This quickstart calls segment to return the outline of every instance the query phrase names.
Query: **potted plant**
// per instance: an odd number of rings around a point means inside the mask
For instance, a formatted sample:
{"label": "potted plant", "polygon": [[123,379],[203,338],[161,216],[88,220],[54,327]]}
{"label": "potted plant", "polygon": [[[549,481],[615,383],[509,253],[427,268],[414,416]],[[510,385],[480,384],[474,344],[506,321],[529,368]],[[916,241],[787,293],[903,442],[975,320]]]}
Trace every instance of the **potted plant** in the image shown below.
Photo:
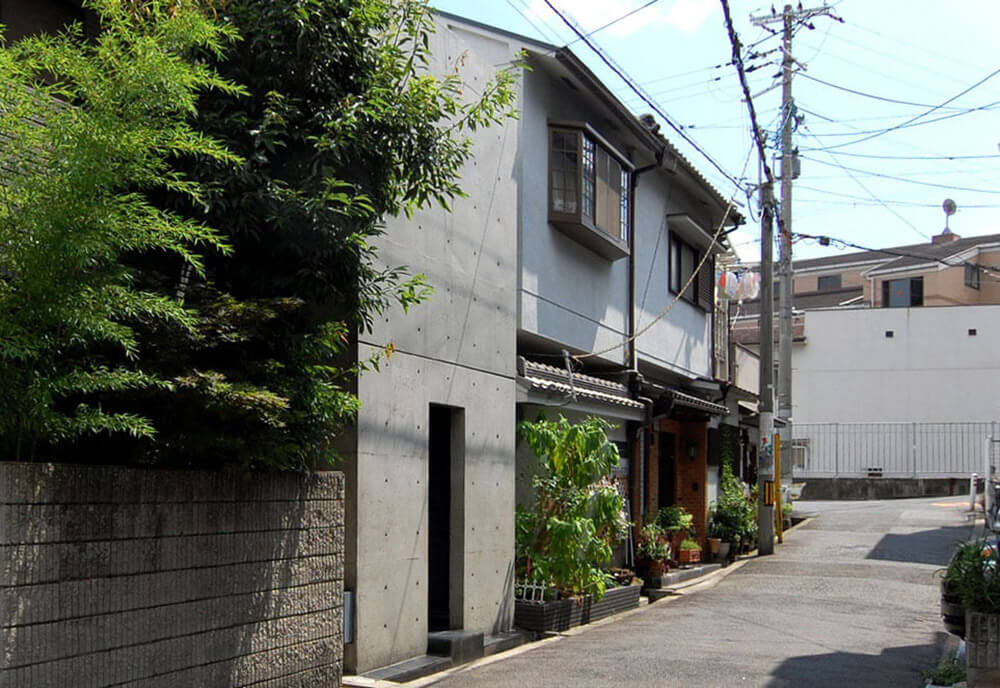
{"label": "potted plant", "polygon": [[561,416],[556,422],[540,418],[533,422],[523,422],[518,425],[518,436],[527,443],[538,458],[543,471],[532,479],[536,497],[532,508],[517,508],[515,540],[516,574],[522,590],[543,590],[542,599],[515,599],[515,624],[530,630],[563,630],[586,619],[591,603],[604,597],[610,577],[602,567],[611,562],[613,542],[622,538],[627,530],[622,498],[608,476],[619,461],[617,449],[607,438],[608,423],[599,418],[589,418],[579,423],[571,423]]}
{"label": "potted plant", "polygon": [[671,550],[667,540],[667,533],[656,523],[649,523],[642,528],[637,538],[638,545],[635,552],[637,569],[640,576],[645,580],[661,577],[667,567],[667,562],[671,555]]}
{"label": "potted plant", "polygon": [[697,542],[690,538],[686,538],[680,543],[678,551],[678,561],[682,564],[691,564],[699,562],[702,548]]}
{"label": "potted plant", "polygon": [[655,523],[668,535],[673,552],[678,550],[680,542],[691,535],[693,515],[683,507],[678,505],[659,508]]}
{"label": "potted plant", "polygon": [[996,685],[1000,680],[1000,645],[996,640],[1000,635],[1000,555],[996,541],[976,540],[959,546],[945,574],[943,590],[960,598],[965,612],[965,632],[968,685]]}
{"label": "potted plant", "polygon": [[[709,536],[719,538],[729,545],[727,555],[737,553],[741,545],[756,539],[756,511],[748,486],[737,478],[728,464],[724,463],[719,488],[719,496],[717,501],[711,505],[709,516]],[[720,556],[724,556],[720,549]]]}

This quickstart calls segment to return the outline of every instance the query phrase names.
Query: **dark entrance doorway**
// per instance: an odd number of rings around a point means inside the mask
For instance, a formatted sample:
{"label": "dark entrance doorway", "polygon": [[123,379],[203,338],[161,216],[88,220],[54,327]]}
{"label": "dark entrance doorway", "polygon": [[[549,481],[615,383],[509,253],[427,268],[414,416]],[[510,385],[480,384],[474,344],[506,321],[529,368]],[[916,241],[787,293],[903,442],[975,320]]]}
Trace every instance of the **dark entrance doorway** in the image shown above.
{"label": "dark entrance doorway", "polygon": [[675,501],[675,433],[659,432],[657,440],[658,452],[658,490],[657,499],[659,507],[672,506]]}
{"label": "dark entrance doorway", "polygon": [[464,537],[464,415],[463,409],[439,405],[430,405],[428,433],[428,628],[432,631],[462,628],[461,600],[462,596]]}

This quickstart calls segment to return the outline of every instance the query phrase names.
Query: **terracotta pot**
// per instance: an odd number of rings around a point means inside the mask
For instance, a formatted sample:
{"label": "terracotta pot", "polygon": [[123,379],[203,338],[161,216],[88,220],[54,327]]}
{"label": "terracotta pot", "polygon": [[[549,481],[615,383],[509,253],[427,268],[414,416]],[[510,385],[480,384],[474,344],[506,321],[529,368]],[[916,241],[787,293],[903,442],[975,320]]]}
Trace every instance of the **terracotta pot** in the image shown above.
{"label": "terracotta pot", "polygon": [[708,540],[709,549],[710,553],[714,556],[719,555],[722,542],[720,538],[714,538],[710,537],[706,540]]}
{"label": "terracotta pot", "polygon": [[682,549],[678,551],[678,561],[682,564],[692,564],[700,561],[701,552],[698,550],[684,550]]}

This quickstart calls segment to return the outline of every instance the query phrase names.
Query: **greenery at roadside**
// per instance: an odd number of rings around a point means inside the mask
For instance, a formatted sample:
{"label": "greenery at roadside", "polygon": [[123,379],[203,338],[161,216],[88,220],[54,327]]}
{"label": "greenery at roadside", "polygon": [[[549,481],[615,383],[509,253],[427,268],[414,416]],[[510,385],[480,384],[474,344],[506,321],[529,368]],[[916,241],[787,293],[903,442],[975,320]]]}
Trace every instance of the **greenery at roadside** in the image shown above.
{"label": "greenery at roadside", "polygon": [[232,27],[212,21],[186,3],[178,3],[171,12],[158,3],[148,3],[141,17],[115,0],[92,0],[88,5],[100,16],[102,31],[89,41],[78,25],[60,36],[37,36],[0,48],[0,284],[0,445],[5,459],[26,460],[47,457],[54,446],[99,433],[116,433],[147,441],[157,433],[149,417],[111,399],[122,394],[173,393],[177,384],[144,364],[139,329],[159,326],[193,337],[199,328],[195,314],[161,291],[148,289],[128,259],[139,254],[155,254],[200,277],[205,275],[205,253],[227,256],[232,250],[224,237],[201,220],[157,207],[149,198],[167,192],[192,204],[205,203],[207,187],[172,167],[175,161],[196,159],[222,166],[240,166],[243,161],[220,141],[195,129],[190,122],[199,95],[210,90],[224,97],[239,98],[246,92],[203,62],[185,58],[194,52],[218,56],[236,35]]}
{"label": "greenery at roadside", "polygon": [[966,669],[963,662],[962,663],[953,658],[943,660],[938,666],[922,672],[922,676],[925,681],[937,686],[951,686],[966,680]]}
{"label": "greenery at roadside", "polygon": [[[458,56],[441,79],[430,74],[432,17],[422,0],[175,0],[147,3],[89,0],[99,20],[95,38],[75,27],[65,36],[30,39],[0,50],[0,87],[6,99],[0,126],[7,138],[3,161],[15,161],[0,203],[0,438],[8,457],[129,462],[173,466],[301,470],[333,462],[337,438],[356,416],[355,376],[393,351],[359,362],[356,338],[397,305],[404,312],[431,294],[423,276],[380,262],[375,243],[387,218],[431,206],[447,207],[460,195],[459,172],[472,153],[470,133],[514,115],[514,66],[472,92],[463,87]],[[41,104],[48,109],[43,128],[29,121]],[[51,95],[73,106],[46,105]]]}
{"label": "greenery at roadside", "polygon": [[623,500],[609,478],[610,472],[619,462],[617,447],[607,439],[607,421],[593,417],[574,424],[561,417],[554,422],[541,418],[533,422],[524,421],[518,424],[518,436],[528,444],[540,461],[542,472],[533,478],[535,501],[532,509],[518,508],[516,518],[516,574],[518,579],[547,584],[564,597],[588,594],[600,600],[608,585],[608,574],[601,568],[611,561],[613,543],[626,535],[628,524],[623,515]]}
{"label": "greenery at roadside", "polygon": [[1000,614],[1000,554],[996,545],[981,539],[959,544],[945,572],[944,579],[946,587],[950,593],[959,595],[966,610],[988,614]]}
{"label": "greenery at roadside", "polygon": [[723,463],[717,501],[710,505],[708,533],[709,537],[719,538],[727,542],[752,542],[756,539],[758,526],[755,505],[748,493],[747,486],[735,476],[731,466],[727,463]]}

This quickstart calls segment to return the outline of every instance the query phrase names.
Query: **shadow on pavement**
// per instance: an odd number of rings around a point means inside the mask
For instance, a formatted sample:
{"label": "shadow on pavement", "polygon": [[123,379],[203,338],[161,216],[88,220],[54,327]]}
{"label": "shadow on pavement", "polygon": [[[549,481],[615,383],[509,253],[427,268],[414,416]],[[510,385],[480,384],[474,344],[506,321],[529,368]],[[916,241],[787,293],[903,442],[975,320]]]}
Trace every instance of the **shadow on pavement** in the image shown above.
{"label": "shadow on pavement", "polygon": [[867,559],[917,563],[946,566],[950,560],[956,544],[967,541],[971,532],[970,526],[944,527],[907,534],[886,534],[868,554]]}
{"label": "shadow on pavement", "polygon": [[920,672],[937,665],[949,634],[941,632],[936,635],[935,643],[928,645],[887,648],[878,655],[842,652],[795,657],[785,660],[773,673],[771,679],[766,685],[770,688],[813,686],[821,687],[840,686],[850,686],[854,688],[924,686]]}

